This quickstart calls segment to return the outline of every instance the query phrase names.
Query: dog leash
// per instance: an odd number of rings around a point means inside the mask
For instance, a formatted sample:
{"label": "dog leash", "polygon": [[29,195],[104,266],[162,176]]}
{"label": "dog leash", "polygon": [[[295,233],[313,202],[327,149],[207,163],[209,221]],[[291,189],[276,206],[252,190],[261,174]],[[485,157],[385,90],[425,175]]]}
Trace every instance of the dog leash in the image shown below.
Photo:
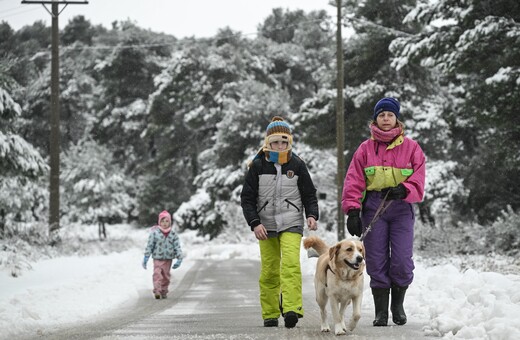
{"label": "dog leash", "polygon": [[360,237],[360,241],[362,241],[371,230],[373,225],[382,215],[391,204],[393,200],[391,200],[385,205],[389,191],[387,191],[380,204],[374,216],[368,226],[365,230]]}

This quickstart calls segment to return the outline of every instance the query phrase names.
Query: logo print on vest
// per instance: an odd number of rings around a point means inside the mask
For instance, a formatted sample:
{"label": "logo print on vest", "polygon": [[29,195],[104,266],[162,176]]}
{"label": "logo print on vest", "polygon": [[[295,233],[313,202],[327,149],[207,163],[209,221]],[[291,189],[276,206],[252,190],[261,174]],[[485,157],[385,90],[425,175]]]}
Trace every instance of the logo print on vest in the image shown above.
{"label": "logo print on vest", "polygon": [[294,171],[292,170],[288,170],[287,172],[287,176],[290,180],[291,179],[294,177]]}

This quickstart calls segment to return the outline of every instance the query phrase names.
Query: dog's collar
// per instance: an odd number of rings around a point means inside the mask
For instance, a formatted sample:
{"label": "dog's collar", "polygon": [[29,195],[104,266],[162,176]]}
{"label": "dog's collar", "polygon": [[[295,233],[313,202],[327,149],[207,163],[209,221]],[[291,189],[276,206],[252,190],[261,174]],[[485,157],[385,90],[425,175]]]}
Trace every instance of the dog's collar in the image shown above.
{"label": "dog's collar", "polygon": [[[331,264],[327,264],[327,266],[325,270],[325,276],[327,276],[327,271],[331,271],[333,275],[336,275],[334,271],[332,269],[330,265]],[[363,275],[363,274],[362,270],[357,276],[359,276]],[[325,279],[325,287],[327,287],[327,282]],[[349,279],[351,280],[355,279],[353,278],[354,279]],[[347,280],[349,280],[348,278]]]}
{"label": "dog's collar", "polygon": [[334,271],[332,269],[330,265],[331,264],[327,264],[326,271],[325,269],[326,273],[329,269],[334,275],[336,275]]}
{"label": "dog's collar", "polygon": [[334,274],[332,275],[336,275],[334,271],[332,269],[330,265],[331,264],[327,264],[327,266],[325,270],[325,287],[327,287],[327,281],[326,276],[327,278],[327,273],[329,270]]}

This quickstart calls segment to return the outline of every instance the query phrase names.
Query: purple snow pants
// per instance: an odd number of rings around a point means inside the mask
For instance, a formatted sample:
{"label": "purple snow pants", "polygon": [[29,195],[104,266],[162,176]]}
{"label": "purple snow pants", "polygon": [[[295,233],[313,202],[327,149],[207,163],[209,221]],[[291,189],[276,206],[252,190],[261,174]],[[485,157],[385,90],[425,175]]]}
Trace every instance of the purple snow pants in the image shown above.
{"label": "purple snow pants", "polygon": [[[390,288],[392,284],[403,287],[409,285],[413,280],[414,263],[412,258],[413,252],[414,225],[415,217],[412,205],[401,200],[393,200],[391,204],[379,219],[374,223],[370,232],[366,235],[364,242],[366,257],[366,266],[367,272],[371,279],[370,284],[370,288]],[[364,229],[368,226],[381,202],[381,192],[367,192],[363,206],[362,221]]]}

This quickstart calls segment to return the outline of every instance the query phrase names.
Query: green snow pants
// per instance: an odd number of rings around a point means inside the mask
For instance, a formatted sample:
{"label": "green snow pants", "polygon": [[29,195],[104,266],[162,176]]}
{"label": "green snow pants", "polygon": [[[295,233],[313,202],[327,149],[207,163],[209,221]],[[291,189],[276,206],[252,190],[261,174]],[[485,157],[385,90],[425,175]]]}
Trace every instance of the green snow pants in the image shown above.
{"label": "green snow pants", "polygon": [[291,232],[282,232],[276,237],[259,241],[261,260],[261,272],[259,280],[260,294],[260,300],[263,319],[278,318],[280,314],[284,314],[290,311],[296,312],[301,318],[304,314],[302,304],[302,278],[300,262],[300,250],[302,234]]}

